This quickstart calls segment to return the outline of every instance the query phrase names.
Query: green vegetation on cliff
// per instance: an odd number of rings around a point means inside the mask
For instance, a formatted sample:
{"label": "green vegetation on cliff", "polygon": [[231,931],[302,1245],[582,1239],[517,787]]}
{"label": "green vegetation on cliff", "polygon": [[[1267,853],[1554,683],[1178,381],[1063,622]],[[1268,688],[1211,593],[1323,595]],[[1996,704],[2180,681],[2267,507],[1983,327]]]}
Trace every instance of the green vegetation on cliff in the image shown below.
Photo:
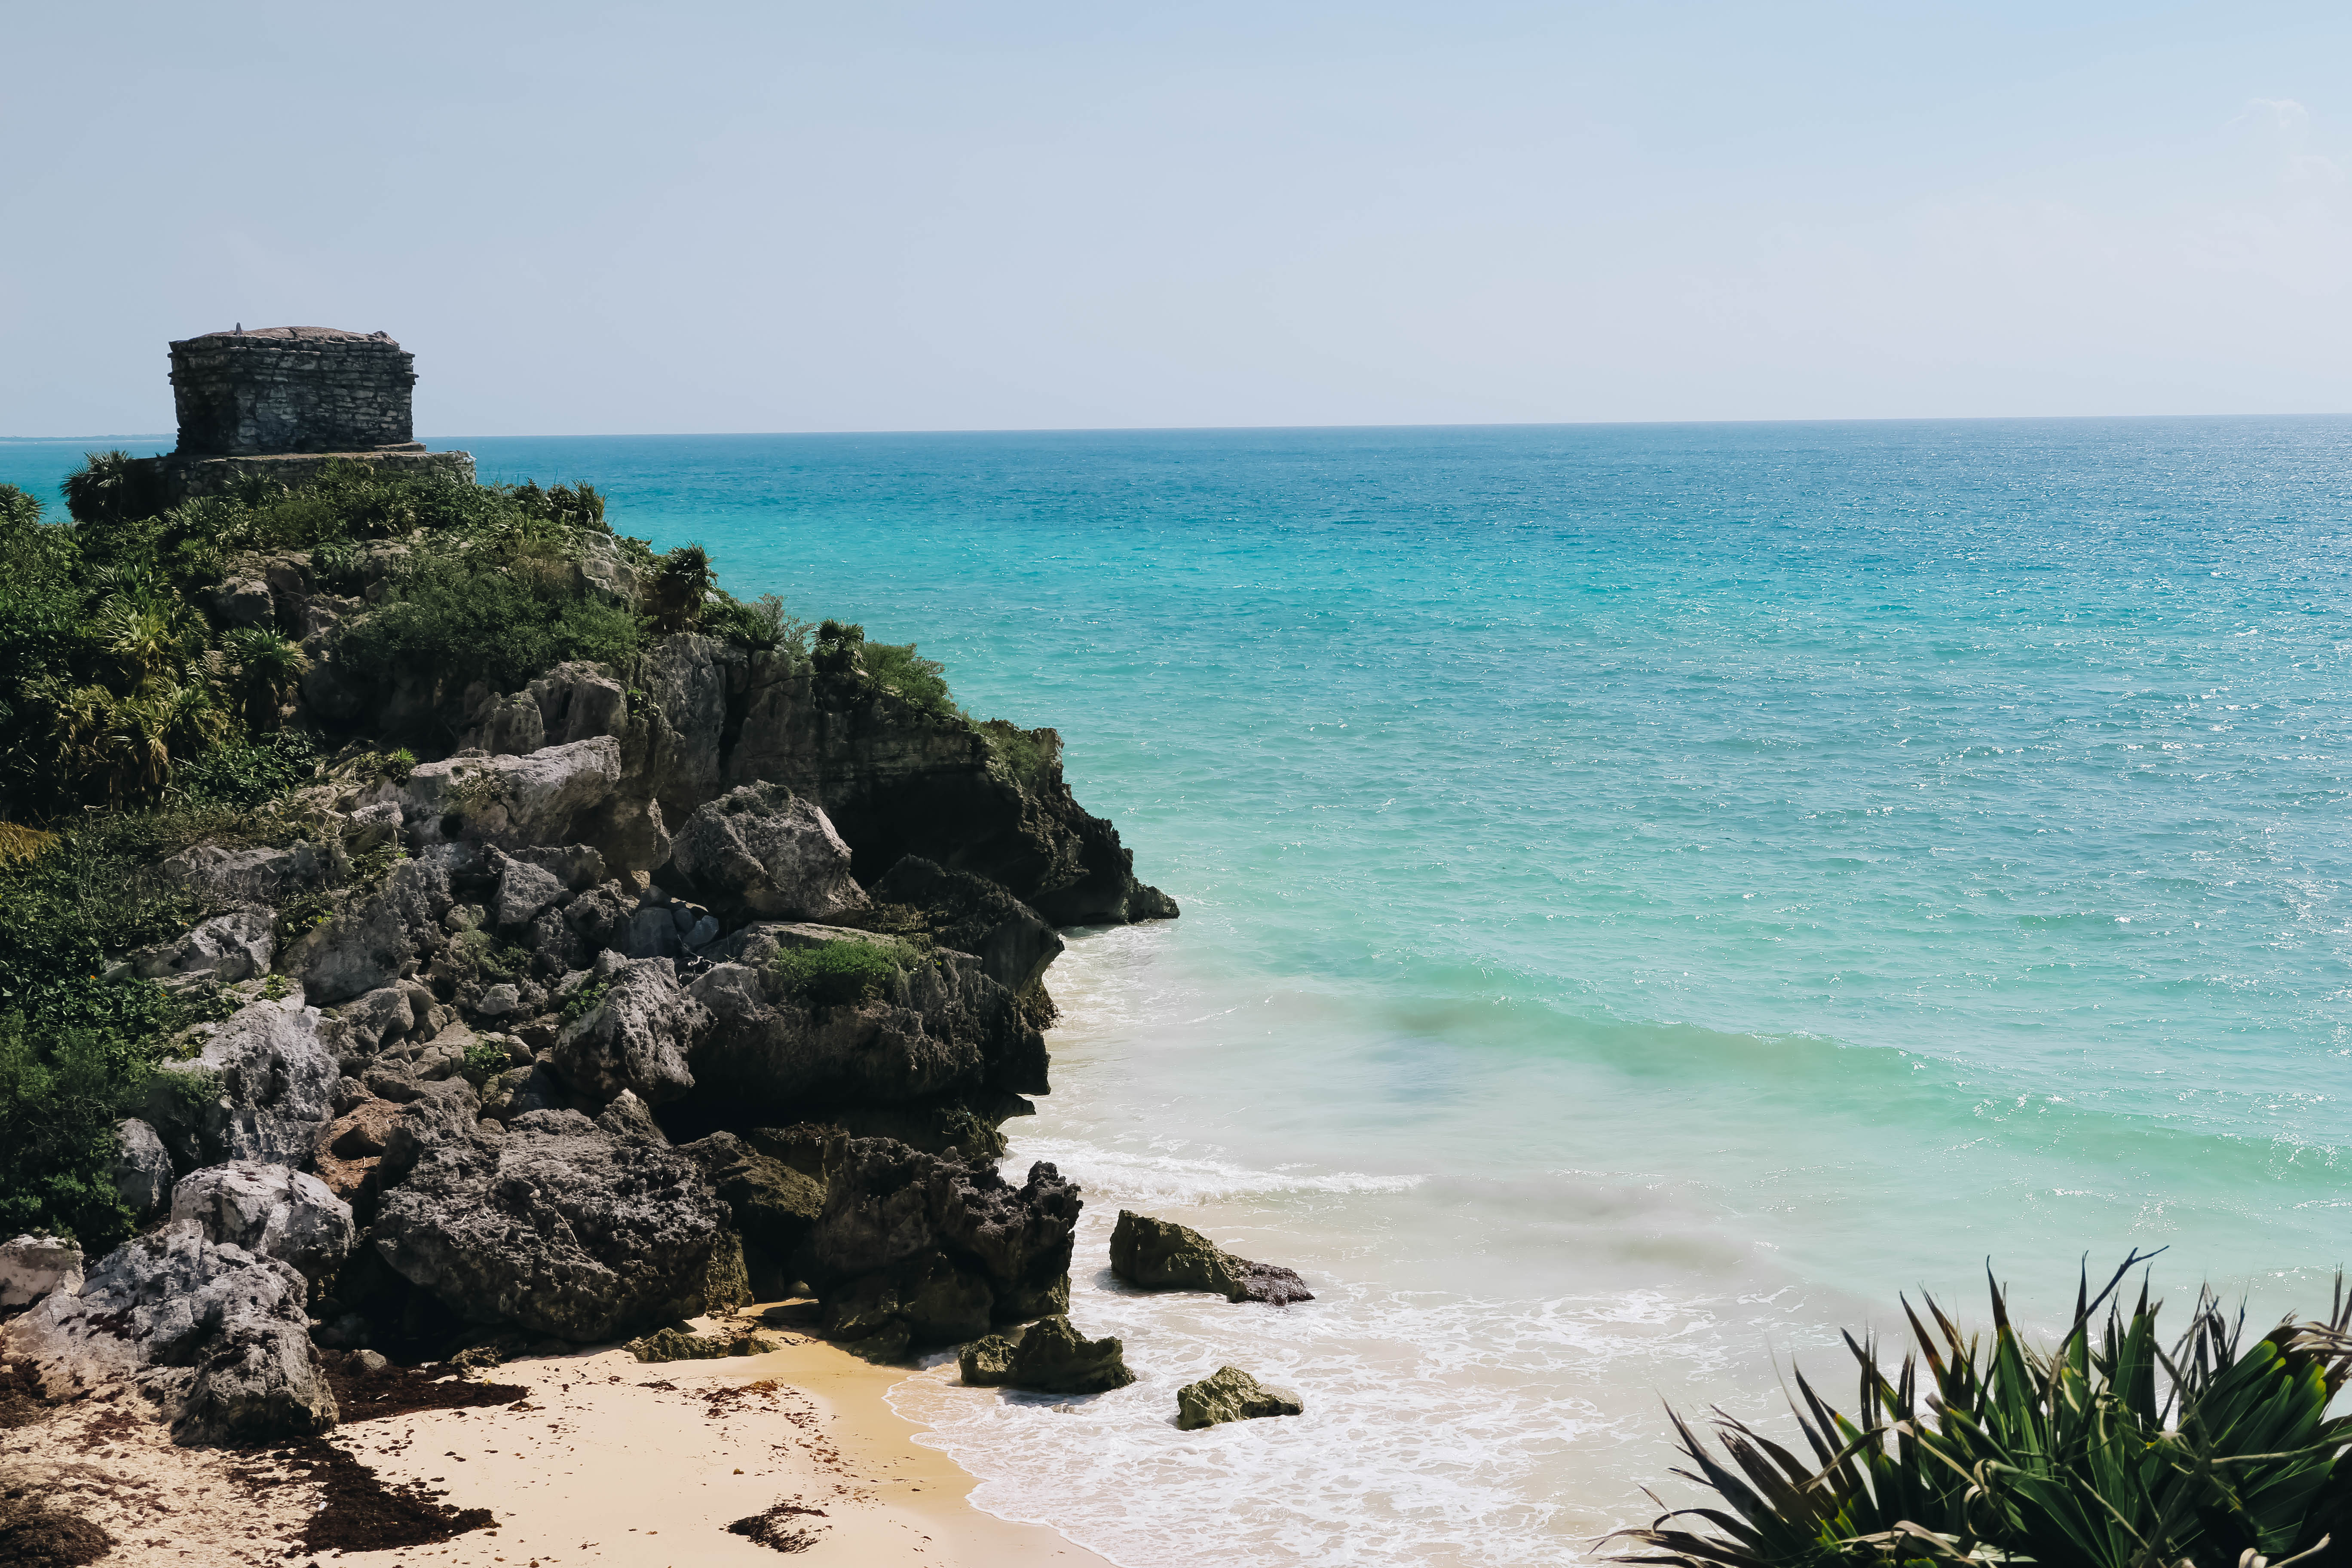
{"label": "green vegetation on cliff", "polygon": [[[313,779],[340,745],[375,738],[382,716],[372,703],[348,737],[321,734],[308,721],[299,693],[328,645],[341,678],[366,689],[421,693],[416,745],[447,749],[447,707],[470,682],[508,692],[567,659],[622,668],[656,636],[694,629],[804,665],[816,656],[922,719],[959,722],[940,667],[908,646],[866,645],[861,628],[828,623],[821,648],[772,595],[746,604],[723,591],[706,552],[692,544],[664,553],[612,531],[593,487],[481,486],[389,475],[365,465],[340,465],[299,489],[256,481],[238,492],[163,507],[145,467],[116,452],[93,454],[65,483],[70,521],[51,521],[35,496],[0,485],[0,1236],[47,1229],[103,1248],[131,1224],[109,1178],[116,1121],[137,1110],[169,1038],[195,1020],[158,982],[104,974],[116,956],[177,936],[216,910],[155,876],[154,865],[190,843],[285,844],[303,829],[269,805]],[[345,770],[398,780],[417,759],[385,738]],[[289,599],[345,605],[331,624],[297,625],[283,608]],[[864,993],[873,975],[809,975],[813,993]],[[271,574],[298,581],[299,595],[275,593]]]}

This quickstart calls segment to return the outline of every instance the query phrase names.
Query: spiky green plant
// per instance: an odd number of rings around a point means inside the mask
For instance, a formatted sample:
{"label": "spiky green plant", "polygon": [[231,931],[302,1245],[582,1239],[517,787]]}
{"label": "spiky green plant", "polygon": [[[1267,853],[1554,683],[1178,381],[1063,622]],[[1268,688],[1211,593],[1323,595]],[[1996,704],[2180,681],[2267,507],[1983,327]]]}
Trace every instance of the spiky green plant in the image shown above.
{"label": "spiky green plant", "polygon": [[1721,1459],[1679,1415],[1671,1415],[1694,1479],[1728,1506],[1678,1510],[1612,1538],[1634,1547],[1617,1560],[1691,1568],[1840,1568],[1854,1565],[2034,1563],[2053,1568],[2275,1568],[2325,1551],[2352,1500],[2352,1467],[2342,1464],[2352,1420],[2326,1413],[2352,1364],[2351,1311],[2340,1279],[2327,1321],[2283,1324],[2250,1346],[2210,1293],[2201,1293],[2186,1332],[2166,1351],[2145,1286],[2127,1319],[2116,1301],[2095,1333],[2094,1316],[2140,1258],[2136,1254],[2095,1298],[2082,1285],[2072,1325],[2053,1353],[2029,1349],[2010,1322],[2004,1291],[1991,1287],[1991,1334],[1965,1336],[1931,1300],[1932,1332],[1905,1303],[1916,1347],[1890,1379],[1874,1343],[1845,1338],[1861,1373],[1853,1415],[1832,1409],[1799,1373],[1791,1402],[1810,1463],[1728,1415],[1716,1417]]}
{"label": "spiky green plant", "polygon": [[650,609],[662,631],[676,631],[692,627],[698,620],[704,604],[716,584],[716,576],[704,548],[689,543],[674,549],[658,557],[657,569],[647,594]]}
{"label": "spiky green plant", "polygon": [[223,685],[236,698],[248,728],[257,734],[278,729],[283,706],[292,700],[300,679],[311,663],[300,647],[267,627],[248,626],[232,629],[222,636],[219,654],[225,668]]}

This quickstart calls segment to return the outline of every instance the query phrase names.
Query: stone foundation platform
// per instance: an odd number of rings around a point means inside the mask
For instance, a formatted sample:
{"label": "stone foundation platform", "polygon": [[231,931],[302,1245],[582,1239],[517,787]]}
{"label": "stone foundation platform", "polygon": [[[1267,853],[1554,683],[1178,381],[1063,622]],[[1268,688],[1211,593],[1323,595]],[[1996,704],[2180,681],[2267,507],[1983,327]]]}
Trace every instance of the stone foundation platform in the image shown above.
{"label": "stone foundation platform", "polygon": [[419,478],[436,478],[470,483],[476,476],[472,455],[464,451],[428,451],[419,443],[403,446],[344,452],[229,456],[165,455],[140,461],[152,477],[166,508],[196,497],[236,492],[248,479],[257,477],[291,488],[317,479],[331,463],[342,462],[368,464],[387,471]]}

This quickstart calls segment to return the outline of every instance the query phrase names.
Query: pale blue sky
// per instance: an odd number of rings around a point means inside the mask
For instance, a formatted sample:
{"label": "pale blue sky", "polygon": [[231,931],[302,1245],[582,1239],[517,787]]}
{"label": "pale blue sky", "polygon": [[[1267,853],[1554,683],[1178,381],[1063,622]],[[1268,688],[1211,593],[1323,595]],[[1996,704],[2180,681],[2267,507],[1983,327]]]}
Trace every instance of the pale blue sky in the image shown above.
{"label": "pale blue sky", "polygon": [[2334,411],[2352,406],[2352,7],[2327,5],[48,5],[5,0],[0,112],[0,436],[168,430],[164,342],[236,322],[386,329],[420,355],[419,430],[470,434]]}

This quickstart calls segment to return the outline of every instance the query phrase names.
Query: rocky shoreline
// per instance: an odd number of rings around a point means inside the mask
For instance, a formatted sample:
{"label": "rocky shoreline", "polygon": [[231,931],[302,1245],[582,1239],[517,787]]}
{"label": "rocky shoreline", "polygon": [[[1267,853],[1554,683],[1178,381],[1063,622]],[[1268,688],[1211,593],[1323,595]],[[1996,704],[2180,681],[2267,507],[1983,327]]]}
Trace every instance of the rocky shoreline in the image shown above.
{"label": "rocky shoreline", "polygon": [[[971,1382],[1087,1391],[1127,1381],[1118,1341],[1087,1342],[1066,1320],[1079,1192],[1046,1163],[1005,1180],[1003,1124],[1049,1090],[1047,974],[1067,926],[1175,918],[1175,901],[1138,880],[1115,827],[1082,809],[1064,781],[1056,733],[981,723],[876,679],[860,630],[826,622],[805,651],[680,628],[650,637],[625,664],[562,661],[510,690],[406,668],[373,675],[349,651],[396,595],[420,533],[341,552],[286,550],[230,557],[198,600],[218,624],[299,630],[300,669],[268,721],[333,745],[325,761],[228,831],[177,846],[139,876],[196,914],[180,935],[105,957],[108,983],[158,987],[189,1024],[164,1044],[137,1113],[116,1125],[110,1181],[137,1233],[97,1257],[55,1237],[24,1236],[0,1249],[1,1379],[27,1411],[136,1393],[183,1447],[310,1441],[346,1420],[331,1372],[338,1356],[469,1369],[637,1338],[699,1356],[684,1321],[789,1300],[785,1320],[876,1363],[952,1344],[989,1346]],[[1309,1299],[1295,1274],[1222,1256],[1189,1230],[1123,1215],[1150,1233],[1114,1259],[1132,1283],[1278,1302]],[[663,583],[600,526],[572,529],[558,561],[582,599],[635,612],[662,600]],[[1220,1419],[1281,1412],[1280,1402],[1226,1396]]]}

